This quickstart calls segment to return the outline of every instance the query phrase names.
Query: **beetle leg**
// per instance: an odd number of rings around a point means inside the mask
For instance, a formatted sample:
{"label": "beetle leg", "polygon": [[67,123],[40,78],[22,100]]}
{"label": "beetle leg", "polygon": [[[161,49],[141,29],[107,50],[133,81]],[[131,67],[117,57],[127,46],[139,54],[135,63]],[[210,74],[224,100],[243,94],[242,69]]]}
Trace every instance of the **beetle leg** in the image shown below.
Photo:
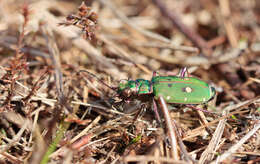
{"label": "beetle leg", "polygon": [[187,105],[189,104],[185,105],[186,106],[192,109],[193,109],[207,113],[212,113],[212,112],[199,108],[196,107],[192,105]]}
{"label": "beetle leg", "polygon": [[135,82],[136,86],[135,88],[135,92],[138,96],[139,92],[138,94],[139,91],[140,83],[136,81]]}
{"label": "beetle leg", "polygon": [[153,92],[153,85],[151,81],[150,84],[149,94],[152,94]]}
{"label": "beetle leg", "polygon": [[180,77],[183,78],[185,77],[185,72],[186,74],[187,68],[185,67],[181,69],[180,73]]}
{"label": "beetle leg", "polygon": [[128,99],[124,100],[125,103],[129,104],[131,101]]}
{"label": "beetle leg", "polygon": [[139,118],[143,116],[146,111],[146,106],[147,108],[146,104],[142,103],[141,105],[140,103],[140,109],[139,110],[134,117],[134,121],[135,121]]}
{"label": "beetle leg", "polygon": [[187,77],[189,77],[189,73],[187,67],[185,67],[181,69],[180,73],[180,77],[183,78],[184,78],[186,73],[187,73]]}
{"label": "beetle leg", "polygon": [[153,71],[153,77],[156,77],[157,76],[157,72],[155,71]]}
{"label": "beetle leg", "polygon": [[157,120],[161,125],[162,122],[159,115],[157,105],[154,98],[153,99],[153,110],[155,114]]}

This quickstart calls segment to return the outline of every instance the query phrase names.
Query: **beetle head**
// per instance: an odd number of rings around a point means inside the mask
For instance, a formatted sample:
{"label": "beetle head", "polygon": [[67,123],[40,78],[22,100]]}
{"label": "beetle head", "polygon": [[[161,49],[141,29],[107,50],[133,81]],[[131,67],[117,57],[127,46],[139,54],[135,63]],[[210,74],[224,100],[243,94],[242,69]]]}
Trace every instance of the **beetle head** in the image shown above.
{"label": "beetle head", "polygon": [[128,98],[132,96],[132,95],[136,95],[138,90],[138,89],[136,81],[128,80],[124,80],[120,82],[118,88],[118,92],[120,95],[121,96],[124,98]]}

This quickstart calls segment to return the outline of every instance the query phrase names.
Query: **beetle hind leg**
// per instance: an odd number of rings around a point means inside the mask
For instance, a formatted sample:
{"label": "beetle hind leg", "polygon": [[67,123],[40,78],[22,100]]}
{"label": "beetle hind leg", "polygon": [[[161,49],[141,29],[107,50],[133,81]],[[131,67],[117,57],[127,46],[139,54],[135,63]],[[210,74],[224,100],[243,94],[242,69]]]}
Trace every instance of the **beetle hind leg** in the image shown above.
{"label": "beetle hind leg", "polygon": [[186,107],[196,110],[201,111],[207,113],[211,113],[211,114],[213,113],[209,111],[204,109],[198,108],[192,105],[185,105]]}
{"label": "beetle hind leg", "polygon": [[189,73],[187,67],[185,67],[181,69],[179,75],[180,73],[180,77],[183,78],[184,78],[186,73],[187,73],[187,77],[189,77]]}

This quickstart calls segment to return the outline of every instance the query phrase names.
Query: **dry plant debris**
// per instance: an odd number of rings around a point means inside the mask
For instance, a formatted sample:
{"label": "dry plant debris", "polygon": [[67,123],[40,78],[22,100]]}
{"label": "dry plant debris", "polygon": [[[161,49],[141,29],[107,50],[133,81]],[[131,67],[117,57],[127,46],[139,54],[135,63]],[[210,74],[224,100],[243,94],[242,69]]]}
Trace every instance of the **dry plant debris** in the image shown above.
{"label": "dry plant debris", "polygon": [[[260,58],[260,1],[256,0],[247,1],[241,0],[196,1],[190,0],[126,0],[68,1],[48,0],[28,1],[0,0],[0,85],[1,89],[0,102],[0,163],[139,163],[232,163],[260,163]],[[217,97],[207,105],[208,114],[178,105],[165,104],[160,98],[161,119],[163,124],[158,123],[152,109],[153,101],[146,101],[144,105],[141,100],[126,102],[115,96],[114,89],[122,79],[151,79],[153,70],[162,75],[176,75],[182,67],[188,67],[190,74],[211,83],[217,89]],[[95,76],[91,76],[79,70],[86,70]],[[104,83],[114,87],[107,87]]]}

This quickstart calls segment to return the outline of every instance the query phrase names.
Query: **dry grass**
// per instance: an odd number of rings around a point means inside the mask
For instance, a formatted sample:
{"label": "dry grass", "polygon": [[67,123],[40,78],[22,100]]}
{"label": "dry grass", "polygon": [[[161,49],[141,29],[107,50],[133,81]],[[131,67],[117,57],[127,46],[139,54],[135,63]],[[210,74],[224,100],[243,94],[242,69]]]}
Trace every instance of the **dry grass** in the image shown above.
{"label": "dry grass", "polygon": [[[238,163],[256,163],[260,161],[260,58],[260,3],[256,0],[249,1],[237,0],[200,1],[184,0],[180,1],[166,0],[124,0],[107,0],[87,1],[88,8],[79,1],[71,1],[41,0],[24,3],[13,0],[1,0],[0,5],[0,78],[1,93],[0,98],[0,126],[1,130],[0,163],[135,163]],[[198,77],[214,85],[218,94],[208,105],[206,109],[212,113],[205,113],[180,106],[168,106],[160,99],[159,113],[162,124],[158,123],[152,109],[153,100],[144,102],[139,99],[129,102],[121,102],[113,90],[121,79],[151,79],[153,70],[162,75],[176,75],[182,67],[188,67],[191,75]],[[99,78],[94,77],[79,70],[87,70]],[[113,86],[112,90],[101,82]]]}

